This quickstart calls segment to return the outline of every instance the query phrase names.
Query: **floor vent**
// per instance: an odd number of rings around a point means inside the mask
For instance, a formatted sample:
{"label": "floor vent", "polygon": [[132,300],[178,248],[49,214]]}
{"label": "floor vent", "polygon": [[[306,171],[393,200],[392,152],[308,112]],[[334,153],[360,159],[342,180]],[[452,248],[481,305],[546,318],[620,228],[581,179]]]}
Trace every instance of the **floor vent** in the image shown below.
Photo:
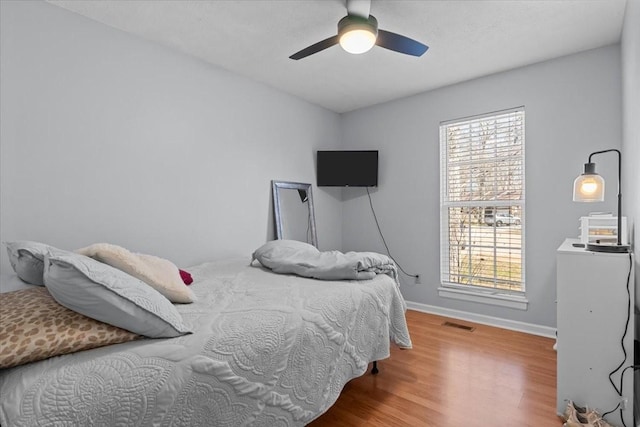
{"label": "floor vent", "polygon": [[464,330],[471,332],[475,330],[475,328],[470,326],[460,324],[452,322],[446,321],[443,323],[442,324],[443,326],[452,327]]}

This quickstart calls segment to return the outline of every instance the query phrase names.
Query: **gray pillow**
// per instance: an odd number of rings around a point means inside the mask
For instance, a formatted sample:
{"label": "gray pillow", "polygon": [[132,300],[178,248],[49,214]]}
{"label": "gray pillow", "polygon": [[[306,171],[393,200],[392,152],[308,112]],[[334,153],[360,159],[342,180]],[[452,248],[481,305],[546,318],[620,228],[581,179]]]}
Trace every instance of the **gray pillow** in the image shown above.
{"label": "gray pillow", "polygon": [[9,242],[5,243],[7,250],[10,263],[19,278],[27,283],[35,285],[44,286],[43,276],[44,264],[44,257],[60,250],[54,247],[42,243],[30,241],[17,241],[15,242]]}
{"label": "gray pillow", "polygon": [[321,252],[314,246],[304,242],[283,239],[269,241],[253,252],[252,257],[252,262],[257,259],[263,266],[273,269],[276,266],[270,261],[283,259],[294,260],[302,262],[310,257],[317,257]]}
{"label": "gray pillow", "polygon": [[71,253],[47,255],[44,262],[44,282],[50,293],[59,304],[86,316],[113,325],[144,336],[155,338],[180,336],[191,332],[174,306],[160,293],[143,282],[117,269],[82,255]]}

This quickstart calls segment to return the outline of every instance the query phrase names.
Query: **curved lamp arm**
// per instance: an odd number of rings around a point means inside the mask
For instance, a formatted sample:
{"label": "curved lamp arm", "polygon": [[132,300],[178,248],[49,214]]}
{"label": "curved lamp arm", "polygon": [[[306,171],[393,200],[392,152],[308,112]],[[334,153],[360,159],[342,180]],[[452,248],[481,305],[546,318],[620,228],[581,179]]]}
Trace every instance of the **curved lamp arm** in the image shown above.
{"label": "curved lamp arm", "polygon": [[618,159],[618,183],[617,206],[617,245],[622,245],[621,241],[622,219],[622,204],[621,181],[621,152],[616,149],[608,149],[594,152],[589,155],[589,163],[592,163],[591,158],[595,155],[610,152],[616,152]]}

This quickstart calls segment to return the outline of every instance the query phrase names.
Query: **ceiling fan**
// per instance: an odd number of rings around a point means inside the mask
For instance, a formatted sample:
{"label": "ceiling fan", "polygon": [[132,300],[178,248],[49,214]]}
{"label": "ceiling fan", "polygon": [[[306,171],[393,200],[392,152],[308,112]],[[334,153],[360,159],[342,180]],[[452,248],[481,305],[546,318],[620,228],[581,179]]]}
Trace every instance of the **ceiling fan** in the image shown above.
{"label": "ceiling fan", "polygon": [[343,49],[352,54],[358,54],[366,52],[376,45],[397,52],[418,57],[427,51],[428,46],[410,38],[378,28],[378,23],[375,17],[369,14],[371,4],[371,0],[346,0],[348,14],[338,22],[338,34],[321,41],[297,52],[288,58],[298,60],[319,52],[339,43]]}

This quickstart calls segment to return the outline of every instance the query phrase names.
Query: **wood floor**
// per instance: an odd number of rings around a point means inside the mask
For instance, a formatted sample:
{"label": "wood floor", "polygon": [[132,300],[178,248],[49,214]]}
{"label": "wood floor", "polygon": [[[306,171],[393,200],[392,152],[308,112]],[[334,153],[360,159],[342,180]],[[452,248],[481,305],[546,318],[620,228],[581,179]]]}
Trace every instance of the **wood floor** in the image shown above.
{"label": "wood floor", "polygon": [[[560,427],[564,423],[556,414],[556,354],[552,347],[555,341],[551,339],[408,310],[407,319],[414,349],[403,350],[393,347],[390,358],[377,363],[381,372],[377,375],[366,374],[349,382],[333,407],[309,425],[313,427],[361,426],[514,427]],[[473,332],[441,324],[446,321],[475,327]]]}

